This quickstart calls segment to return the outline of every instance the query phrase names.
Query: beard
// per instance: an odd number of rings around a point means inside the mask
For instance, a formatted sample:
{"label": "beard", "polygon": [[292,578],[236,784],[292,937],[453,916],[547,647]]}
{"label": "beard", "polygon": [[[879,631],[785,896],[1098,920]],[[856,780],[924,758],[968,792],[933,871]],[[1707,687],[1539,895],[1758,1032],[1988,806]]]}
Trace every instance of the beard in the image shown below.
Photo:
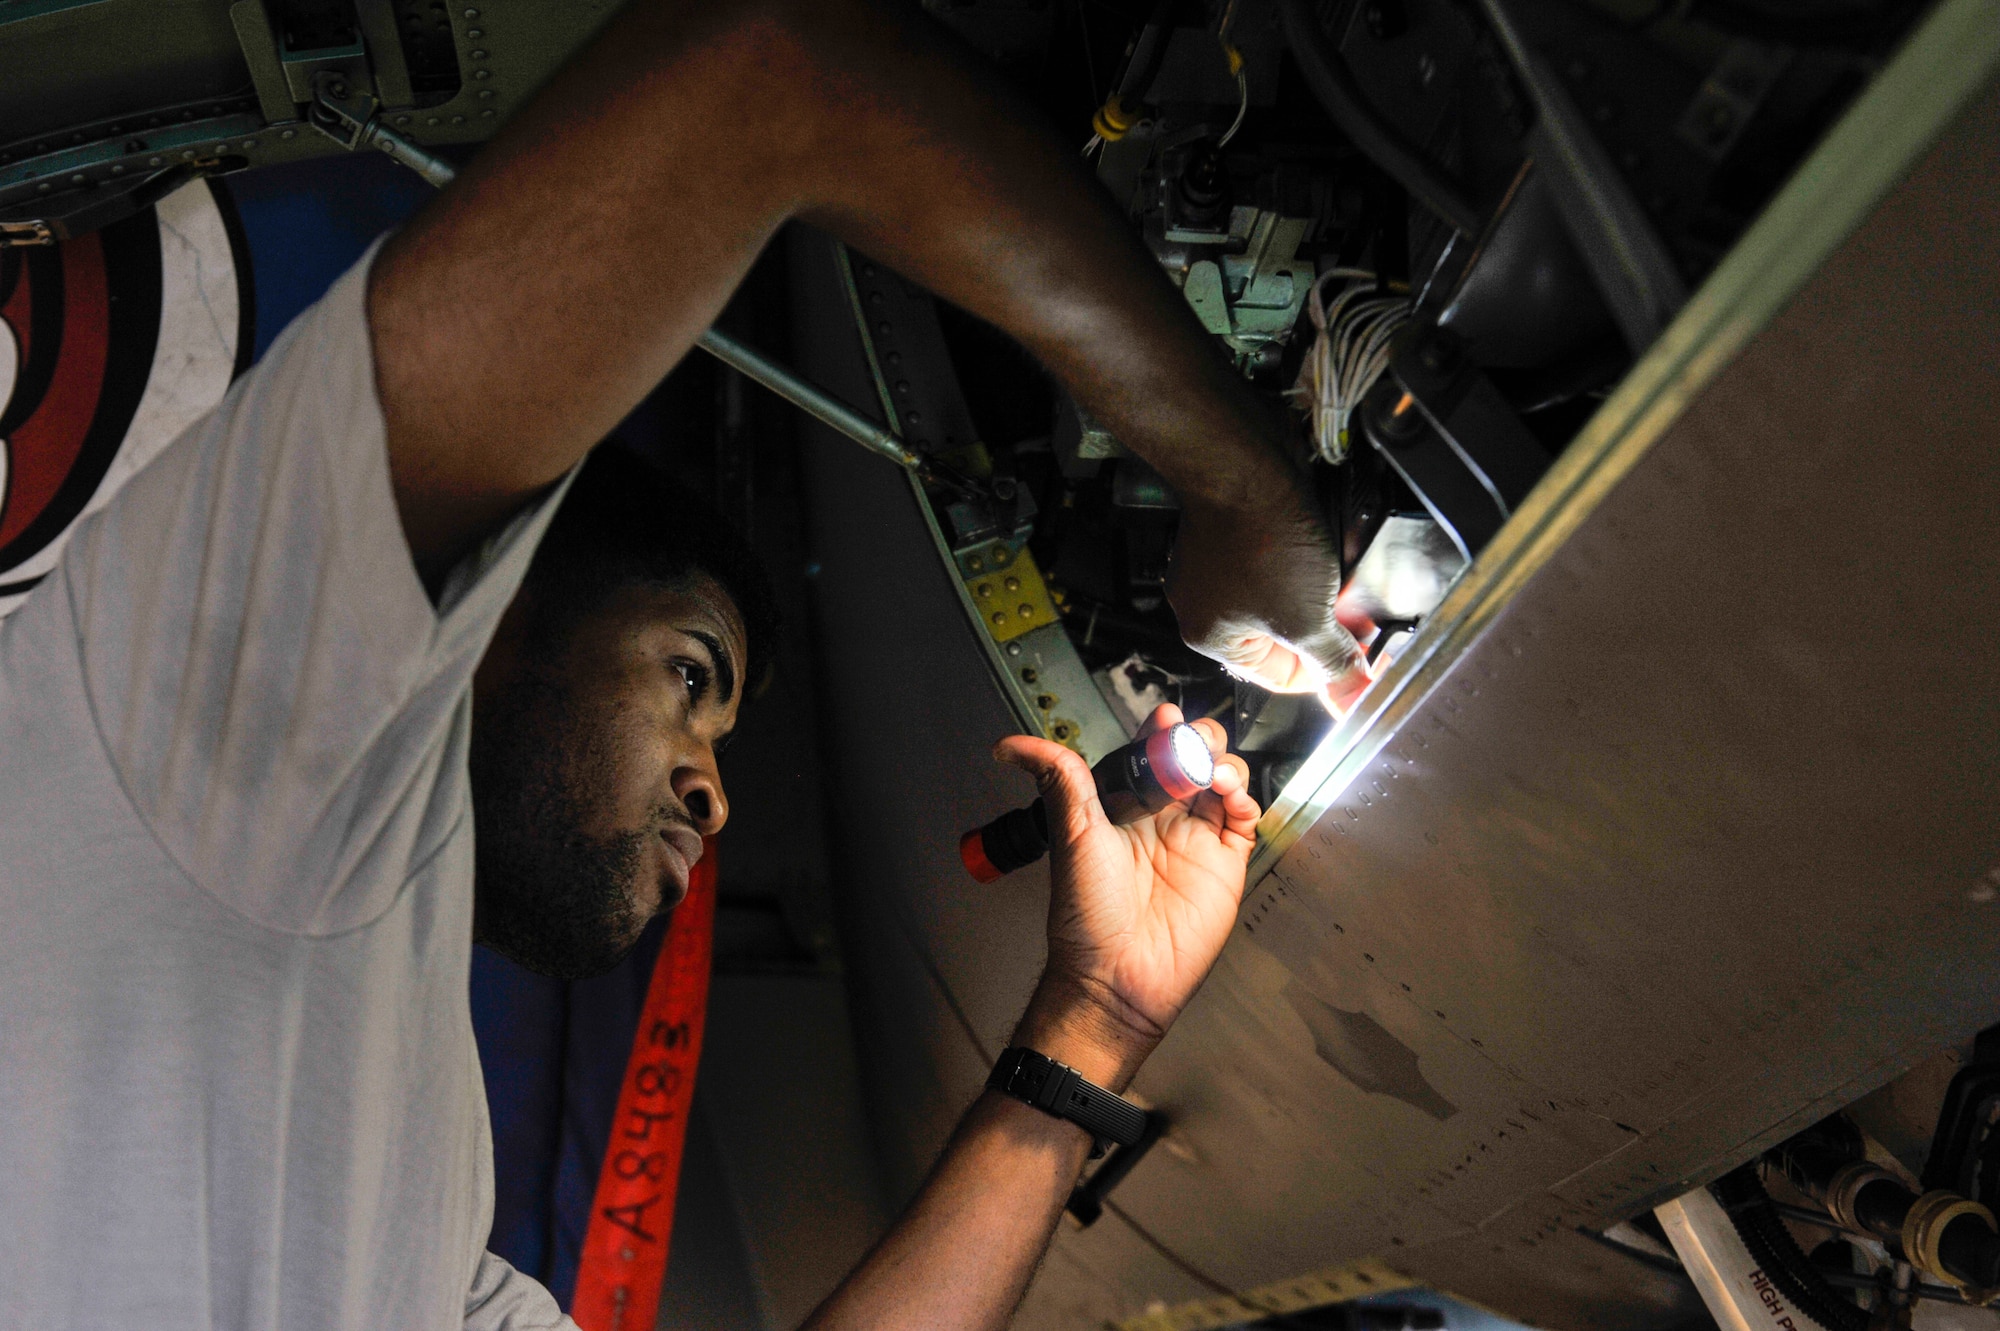
{"label": "beard", "polygon": [[563,688],[552,681],[530,678],[511,683],[478,709],[469,754],[475,833],[474,939],[538,974],[560,979],[579,979],[610,971],[634,948],[651,914],[639,905],[638,885],[649,832],[586,833],[591,811],[605,806],[606,764],[586,738],[592,732]]}

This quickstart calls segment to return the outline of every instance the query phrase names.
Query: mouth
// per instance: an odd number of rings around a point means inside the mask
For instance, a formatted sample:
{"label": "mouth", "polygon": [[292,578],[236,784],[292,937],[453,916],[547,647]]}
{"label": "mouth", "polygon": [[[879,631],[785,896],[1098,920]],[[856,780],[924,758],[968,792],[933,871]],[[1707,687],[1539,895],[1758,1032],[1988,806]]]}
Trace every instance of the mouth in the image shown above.
{"label": "mouth", "polygon": [[661,857],[665,868],[658,911],[663,913],[678,905],[687,893],[692,868],[703,854],[702,838],[691,828],[676,824],[660,830],[659,837],[663,852]]}

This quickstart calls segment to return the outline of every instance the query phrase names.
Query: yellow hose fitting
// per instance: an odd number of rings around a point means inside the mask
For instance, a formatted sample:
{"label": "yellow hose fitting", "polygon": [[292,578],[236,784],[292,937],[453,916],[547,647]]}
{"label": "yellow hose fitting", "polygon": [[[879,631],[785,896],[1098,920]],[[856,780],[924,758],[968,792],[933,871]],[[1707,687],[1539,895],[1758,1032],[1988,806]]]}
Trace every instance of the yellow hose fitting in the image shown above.
{"label": "yellow hose fitting", "polygon": [[1961,1217],[1974,1216],[1990,1230],[2000,1231],[1992,1211],[1985,1206],[1947,1191],[1935,1190],[1923,1194],[1910,1208],[1903,1225],[1900,1237],[1906,1259],[1921,1272],[1956,1288],[1972,1303],[1982,1305],[1991,1304],[2000,1291],[1975,1288],[1943,1268],[1939,1246],[1946,1228]]}
{"label": "yellow hose fitting", "polygon": [[1124,137],[1137,122],[1138,115],[1124,108],[1117,94],[1113,93],[1093,117],[1092,126],[1097,135],[1106,142],[1114,142]]}

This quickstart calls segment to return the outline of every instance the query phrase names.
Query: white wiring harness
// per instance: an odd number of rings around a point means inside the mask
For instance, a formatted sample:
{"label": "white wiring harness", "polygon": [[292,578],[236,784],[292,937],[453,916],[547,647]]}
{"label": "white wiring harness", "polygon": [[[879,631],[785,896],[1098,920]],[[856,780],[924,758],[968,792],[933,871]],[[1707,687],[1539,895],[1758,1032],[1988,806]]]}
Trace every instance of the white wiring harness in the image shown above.
{"label": "white wiring harness", "polygon": [[[1317,334],[1290,395],[1301,402],[1309,415],[1315,447],[1325,462],[1338,465],[1349,456],[1351,417],[1369,390],[1389,367],[1391,338],[1410,318],[1411,302],[1406,294],[1382,294],[1377,288],[1377,274],[1357,268],[1334,268],[1318,276],[1306,304]],[[1348,284],[1328,301],[1327,287],[1336,281]]]}

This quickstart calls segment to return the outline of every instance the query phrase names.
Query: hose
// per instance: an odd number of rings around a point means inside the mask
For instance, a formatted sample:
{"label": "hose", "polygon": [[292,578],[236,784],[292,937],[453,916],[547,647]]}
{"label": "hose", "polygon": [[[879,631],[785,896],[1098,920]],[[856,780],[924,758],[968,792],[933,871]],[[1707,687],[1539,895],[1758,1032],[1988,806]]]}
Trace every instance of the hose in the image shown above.
{"label": "hose", "polygon": [[1792,1306],[1829,1331],[1868,1331],[1870,1316],[1836,1291],[1815,1269],[1785,1227],[1752,1165],[1746,1165],[1719,1179],[1711,1188],[1749,1253]]}
{"label": "hose", "polygon": [[1367,102],[1345,64],[1320,27],[1311,0],[1280,0],[1279,6],[1286,42],[1312,93],[1333,120],[1366,156],[1457,232],[1469,238],[1477,236],[1483,225],[1481,216],[1450,179]]}

